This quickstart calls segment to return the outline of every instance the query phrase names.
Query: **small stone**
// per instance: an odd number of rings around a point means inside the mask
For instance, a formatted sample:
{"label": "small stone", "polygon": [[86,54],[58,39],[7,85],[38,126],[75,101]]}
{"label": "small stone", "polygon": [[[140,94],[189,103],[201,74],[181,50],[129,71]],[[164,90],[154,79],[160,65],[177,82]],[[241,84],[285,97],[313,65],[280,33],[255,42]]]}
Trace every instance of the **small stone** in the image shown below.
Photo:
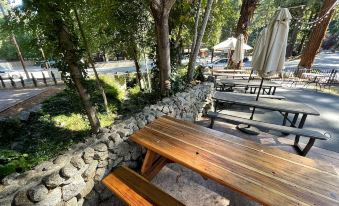
{"label": "small stone", "polygon": [[115,142],[117,138],[118,139],[121,139],[120,135],[116,133],[111,133],[109,137],[109,139],[110,139]]}
{"label": "small stone", "polygon": [[104,161],[99,161],[97,168],[98,167],[99,168],[106,167],[108,165],[108,161],[106,160],[102,160]]}
{"label": "small stone", "polygon": [[44,199],[45,199],[48,194],[48,190],[44,185],[40,184],[28,190],[28,197],[29,197],[31,201],[36,202],[38,202]]}
{"label": "small stone", "polygon": [[62,201],[61,196],[61,189],[58,187],[54,189],[49,191],[49,192],[45,199],[41,201],[34,205],[41,206],[49,206],[56,205],[60,202]]}
{"label": "small stone", "polygon": [[105,174],[106,170],[106,168],[98,168],[96,171],[96,173],[94,177],[94,180],[99,181],[101,181],[103,178]]}
{"label": "small stone", "polygon": [[64,203],[64,206],[78,206],[78,202],[76,197],[74,197],[68,201]]}
{"label": "small stone", "polygon": [[71,157],[68,155],[61,155],[57,157],[53,162],[55,164],[63,166],[63,165],[67,164],[70,160]]}
{"label": "small stone", "polygon": [[131,154],[129,153],[124,156],[124,160],[127,161],[131,160]]}
{"label": "small stone", "polygon": [[81,198],[77,200],[77,206],[83,206],[84,204],[84,200],[85,199]]}
{"label": "small stone", "polygon": [[26,191],[22,191],[18,192],[14,199],[14,205],[17,206],[27,206],[34,205],[29,199],[27,195]]}
{"label": "small stone", "polygon": [[99,131],[101,133],[108,133],[109,131],[109,129],[107,128],[100,128]]}
{"label": "small stone", "polygon": [[138,126],[141,130],[141,128],[145,127],[145,122],[142,120],[138,120],[137,123]]}
{"label": "small stone", "polygon": [[47,177],[43,180],[44,183],[47,188],[53,188],[57,187],[62,184],[65,180],[65,179],[60,176],[59,173],[60,172],[54,172],[54,173]]}
{"label": "small stone", "polygon": [[94,150],[99,152],[103,152],[107,151],[107,145],[102,143],[98,144],[93,147]]}
{"label": "small stone", "polygon": [[126,142],[122,142],[122,143],[118,145],[115,151],[119,156],[124,156],[128,154],[130,150],[130,145]]}
{"label": "small stone", "polygon": [[93,158],[93,159],[98,160],[104,160],[108,158],[108,151],[107,150],[103,152],[96,152]]}
{"label": "small stone", "polygon": [[84,149],[84,153],[83,156],[84,162],[88,164],[92,162],[93,160],[93,159],[95,152],[93,148],[89,147],[88,147]]}
{"label": "small stone", "polygon": [[60,170],[61,175],[64,177],[69,178],[75,175],[75,173],[76,175],[78,171],[76,167],[75,168],[72,164],[68,164]]}
{"label": "small stone", "polygon": [[125,129],[121,128],[117,130],[117,132],[121,137],[123,139],[133,133],[130,129]]}
{"label": "small stone", "polygon": [[17,181],[15,178],[19,176],[21,174],[17,173],[13,173],[9,175],[2,179],[1,183],[5,186],[13,184],[15,184]]}
{"label": "small stone", "polygon": [[108,156],[109,159],[114,160],[117,158],[117,155],[113,153],[110,152]]}
{"label": "small stone", "polygon": [[94,180],[90,179],[92,180],[87,181],[86,184],[86,185],[80,193],[80,197],[86,197],[92,190],[94,186]]}
{"label": "small stone", "polygon": [[74,177],[73,181],[69,184],[62,187],[62,196],[63,200],[67,201],[74,197],[81,192],[86,185],[86,184],[83,179],[80,175],[78,175]]}
{"label": "small stone", "polygon": [[80,169],[84,167],[85,165],[85,164],[82,158],[78,157],[72,157],[71,161],[70,161],[72,165],[78,169]]}
{"label": "small stone", "polygon": [[95,193],[95,190],[92,190],[85,198],[84,204],[82,205],[86,206],[90,206],[99,205],[99,195],[96,191]]}
{"label": "small stone", "polygon": [[148,122],[149,123],[150,123],[154,121],[155,119],[155,117],[153,115],[149,114],[149,116],[148,114],[146,118]]}
{"label": "small stone", "polygon": [[45,161],[43,162],[38,165],[34,167],[34,170],[39,171],[46,171],[50,170],[50,169],[53,165],[53,163],[48,161]]}
{"label": "small stone", "polygon": [[82,175],[82,177],[83,177],[85,181],[89,181],[90,179],[94,178],[95,174],[96,174],[96,170],[98,163],[97,159],[96,161],[95,159],[93,162],[89,164],[89,166]]}

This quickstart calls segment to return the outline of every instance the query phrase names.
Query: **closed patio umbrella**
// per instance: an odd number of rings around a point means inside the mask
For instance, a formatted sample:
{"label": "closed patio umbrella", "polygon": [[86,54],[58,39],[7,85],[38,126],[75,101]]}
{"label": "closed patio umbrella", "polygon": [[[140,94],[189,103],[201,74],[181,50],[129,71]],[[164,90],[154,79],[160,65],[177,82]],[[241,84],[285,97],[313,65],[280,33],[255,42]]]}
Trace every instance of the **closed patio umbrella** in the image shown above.
{"label": "closed patio umbrella", "polygon": [[[256,41],[252,57],[252,67],[256,70],[258,74],[261,78],[261,81],[256,99],[258,101],[259,97],[262,87],[264,78],[267,78],[277,73],[281,72],[284,66],[286,50],[288,36],[289,30],[289,24],[292,17],[288,9],[286,8],[282,8],[277,11],[267,27],[262,30]],[[242,125],[238,125],[238,128],[248,133],[255,134],[255,130],[249,130],[249,126],[245,127]],[[253,119],[255,109],[254,107],[250,119]]]}

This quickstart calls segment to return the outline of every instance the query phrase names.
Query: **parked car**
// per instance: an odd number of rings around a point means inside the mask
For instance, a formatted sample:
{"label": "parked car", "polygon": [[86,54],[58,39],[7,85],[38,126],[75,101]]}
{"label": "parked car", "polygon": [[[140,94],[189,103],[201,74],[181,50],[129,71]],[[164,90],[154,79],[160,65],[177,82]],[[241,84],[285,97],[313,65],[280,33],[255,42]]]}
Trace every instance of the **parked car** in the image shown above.
{"label": "parked car", "polygon": [[223,67],[227,66],[228,60],[227,58],[222,58],[217,60],[216,60],[211,63],[207,64],[207,66],[211,68],[216,67]]}
{"label": "parked car", "polygon": [[14,79],[18,79],[20,76],[19,72],[17,72],[7,68],[0,67],[0,75],[2,78],[3,79],[9,79],[9,77],[12,77]]}

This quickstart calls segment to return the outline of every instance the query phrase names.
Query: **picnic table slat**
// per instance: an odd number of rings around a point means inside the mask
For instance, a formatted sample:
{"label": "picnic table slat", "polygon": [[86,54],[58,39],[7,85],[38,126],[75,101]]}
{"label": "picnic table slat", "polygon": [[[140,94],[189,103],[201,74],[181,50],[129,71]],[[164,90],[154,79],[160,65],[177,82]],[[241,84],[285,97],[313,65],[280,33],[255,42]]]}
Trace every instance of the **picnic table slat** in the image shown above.
{"label": "picnic table slat", "polygon": [[253,107],[283,112],[294,113],[294,114],[299,113],[318,116],[320,115],[318,111],[306,104],[284,100],[261,98],[260,99],[260,96],[258,101],[253,97],[249,96],[245,96],[239,97],[241,96],[230,93],[220,92],[216,91],[213,96],[212,98],[218,101],[222,101],[232,103]]}
{"label": "picnic table slat", "polygon": [[[190,168],[200,173],[246,195],[266,205],[308,204],[317,203],[320,205],[334,205],[339,204],[339,200],[331,199],[326,192],[317,193],[321,191],[313,188],[318,186],[310,184],[309,187],[299,185],[289,181],[276,176],[268,171],[262,171],[252,165],[247,165],[246,162],[239,163],[235,162],[239,159],[246,160],[248,151],[239,154],[235,156],[237,152],[229,152],[227,156],[228,149],[224,149],[225,153],[220,153],[221,147],[227,145],[220,143],[217,145],[210,142],[210,146],[215,146],[215,149],[202,146],[203,144],[188,140],[190,135],[174,129],[166,127],[167,121],[166,124],[158,124],[163,126],[162,130],[153,128],[153,123],[132,135],[132,140],[158,153],[163,156]],[[197,141],[198,132],[195,139]],[[186,135],[180,135],[181,132]],[[244,155],[243,159],[240,155]],[[201,137],[206,135],[200,135]]]}

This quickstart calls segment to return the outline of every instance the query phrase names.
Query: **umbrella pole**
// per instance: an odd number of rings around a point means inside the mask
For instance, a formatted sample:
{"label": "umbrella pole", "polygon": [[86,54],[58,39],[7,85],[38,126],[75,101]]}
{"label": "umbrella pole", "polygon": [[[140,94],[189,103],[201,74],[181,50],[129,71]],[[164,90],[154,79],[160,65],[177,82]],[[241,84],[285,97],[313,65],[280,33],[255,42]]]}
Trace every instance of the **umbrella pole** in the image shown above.
{"label": "umbrella pole", "polygon": [[[262,78],[261,81],[259,88],[258,95],[257,93],[256,101],[258,101],[262,87],[264,78]],[[253,120],[253,118],[255,111],[256,108],[254,106],[252,112],[250,119]]]}

